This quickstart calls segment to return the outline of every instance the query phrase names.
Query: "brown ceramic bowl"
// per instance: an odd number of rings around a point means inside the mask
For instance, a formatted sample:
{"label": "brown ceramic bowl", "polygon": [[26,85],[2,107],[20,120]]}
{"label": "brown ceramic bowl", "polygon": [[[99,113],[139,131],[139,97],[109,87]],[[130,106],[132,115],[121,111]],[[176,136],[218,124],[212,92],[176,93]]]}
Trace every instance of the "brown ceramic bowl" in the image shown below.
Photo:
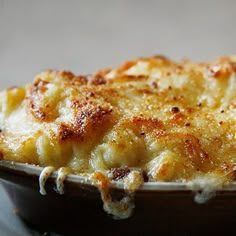
{"label": "brown ceramic bowl", "polygon": [[[103,211],[103,204],[98,190],[82,177],[74,175],[69,175],[65,181],[65,195],[59,195],[55,190],[55,180],[58,172],[54,172],[45,185],[48,194],[44,196],[39,193],[39,185],[38,181],[42,168],[36,166],[4,161],[0,161],[0,178],[12,201],[17,209],[18,214],[21,218],[43,231],[51,231],[61,233],[65,235],[80,235],[78,233],[112,235],[146,235],[158,233],[173,234],[192,234],[224,232],[236,232],[234,228],[236,221],[236,184],[218,191],[215,197],[204,204],[197,204],[194,200],[194,193],[188,189],[187,185],[176,183],[145,183],[141,189],[136,192],[135,199],[135,208],[133,216],[125,220],[115,220]],[[122,186],[115,185],[111,193],[116,197],[123,196]]]}

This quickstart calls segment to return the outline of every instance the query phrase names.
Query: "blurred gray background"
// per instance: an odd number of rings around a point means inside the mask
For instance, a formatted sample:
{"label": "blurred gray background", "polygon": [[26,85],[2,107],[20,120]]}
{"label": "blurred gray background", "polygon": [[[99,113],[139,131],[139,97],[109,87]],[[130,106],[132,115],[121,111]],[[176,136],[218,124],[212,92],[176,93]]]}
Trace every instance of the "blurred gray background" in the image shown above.
{"label": "blurred gray background", "polygon": [[[177,60],[187,57],[195,61],[212,60],[218,56],[236,53],[236,28],[235,24],[236,14],[236,1],[232,0],[159,0],[155,1],[149,0],[86,0],[82,1],[68,0],[0,0],[0,89],[10,86],[21,85],[31,82],[36,74],[47,69],[64,69],[71,70],[77,74],[86,74],[101,68],[120,65],[127,60],[142,56],[150,56],[156,54],[163,54]],[[13,212],[13,207],[0,185],[0,236],[25,235],[36,235],[30,233]]]}
{"label": "blurred gray background", "polygon": [[150,56],[156,54],[163,54],[175,59],[187,57],[195,61],[211,60],[221,55],[232,54],[236,52],[236,29],[235,25],[236,1],[232,0],[200,0],[196,1],[190,0],[159,0],[155,1],[149,0],[144,1],[138,0],[86,0],[82,1],[67,0],[0,0],[0,89],[7,86],[20,85],[31,81],[37,73],[50,68],[67,69],[79,74],[89,73],[100,68],[119,65],[128,59],[132,59],[141,56]]}

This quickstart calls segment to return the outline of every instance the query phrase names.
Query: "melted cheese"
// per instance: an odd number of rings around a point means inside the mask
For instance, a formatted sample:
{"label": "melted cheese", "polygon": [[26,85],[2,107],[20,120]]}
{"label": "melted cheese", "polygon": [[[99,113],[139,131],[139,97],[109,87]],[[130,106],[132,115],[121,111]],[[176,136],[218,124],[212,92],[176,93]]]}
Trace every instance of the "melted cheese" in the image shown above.
{"label": "melted cheese", "polygon": [[45,189],[45,185],[48,179],[51,175],[55,169],[54,167],[48,166],[49,167],[45,167],[41,173],[39,179],[39,184],[40,190],[39,190],[42,195],[46,195],[47,193]]}
{"label": "melted cheese", "polygon": [[124,178],[124,188],[127,192],[132,193],[139,189],[143,184],[144,182],[143,177],[141,172],[136,170],[134,170],[130,172],[127,176],[127,177]]}
{"label": "melted cheese", "polygon": [[[113,200],[111,195],[109,191],[110,187],[110,182],[108,178],[103,174],[100,172],[96,172],[90,175],[90,180],[92,184],[98,188],[101,194],[101,198],[103,202],[103,207],[104,211],[113,216],[113,218],[118,220],[122,219],[126,219],[130,217],[132,215],[134,207],[135,207],[134,202],[133,195],[127,191],[126,196],[125,196],[120,200],[119,201],[115,200]],[[131,182],[134,184],[135,180]]]}
{"label": "melted cheese", "polygon": [[195,196],[194,198],[195,202],[201,204],[205,203],[216,195],[216,190],[218,190],[222,189],[223,186],[227,184],[225,179],[224,176],[220,177],[215,175],[216,174],[209,174],[207,175],[199,176],[189,183],[189,186],[191,190],[195,192]]}
{"label": "melted cheese", "polygon": [[71,170],[70,172],[70,169],[63,167],[58,170],[58,175],[56,181],[57,192],[62,195],[64,194],[64,182],[68,174],[70,174]]}

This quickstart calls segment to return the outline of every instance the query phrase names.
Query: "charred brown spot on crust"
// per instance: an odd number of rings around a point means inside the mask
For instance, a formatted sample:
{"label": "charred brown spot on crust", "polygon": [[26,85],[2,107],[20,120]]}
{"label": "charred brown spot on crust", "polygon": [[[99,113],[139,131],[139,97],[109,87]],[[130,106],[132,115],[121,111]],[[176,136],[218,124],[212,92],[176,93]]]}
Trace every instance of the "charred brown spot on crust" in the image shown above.
{"label": "charred brown spot on crust", "polygon": [[[142,128],[148,131],[152,130],[153,128],[158,129],[163,128],[163,122],[156,118],[144,118],[141,116],[135,117],[137,116],[133,117],[132,122],[134,125],[140,129],[142,129]],[[143,131],[141,132],[145,134],[145,131]]]}
{"label": "charred brown spot on crust", "polygon": [[46,86],[49,82],[46,81],[41,79],[42,78],[39,78],[34,82],[32,92],[35,93],[39,91],[41,92],[45,92],[46,91],[45,84]]}
{"label": "charred brown spot on crust", "polygon": [[84,125],[88,118],[89,119],[93,117],[93,112],[89,110],[85,110],[85,111],[80,112],[77,117],[76,120],[76,125],[80,126],[80,127]]}
{"label": "charred brown spot on crust", "polygon": [[78,86],[83,85],[88,83],[88,77],[90,76],[76,76],[74,77],[69,80],[72,85],[74,86]]}
{"label": "charred brown spot on crust", "polygon": [[72,109],[77,109],[82,108],[82,107],[87,105],[89,103],[85,102],[82,102],[78,100],[74,100],[76,99],[70,101],[70,105]]}
{"label": "charred brown spot on crust", "polygon": [[180,65],[179,65],[175,68],[174,72],[177,74],[180,74],[184,72],[184,67]]}
{"label": "charred brown spot on crust", "polygon": [[[75,86],[79,86],[85,84],[87,84],[89,78],[89,74],[88,76],[80,75],[77,76],[72,73],[71,71],[57,70],[49,70],[43,74],[43,76],[44,78],[46,74],[46,79],[48,83],[52,83],[59,84],[63,86],[67,86],[70,85]],[[38,80],[42,80],[39,75],[36,81],[37,82]]]}
{"label": "charred brown spot on crust", "polygon": [[180,112],[179,108],[177,107],[172,107],[171,109],[171,113],[176,113]]}
{"label": "charred brown spot on crust", "polygon": [[89,97],[95,97],[95,93],[94,92],[90,92],[86,95]]}
{"label": "charred brown spot on crust", "polygon": [[[73,79],[74,78],[72,73],[63,71],[59,72],[54,72],[54,74],[48,74],[47,76],[43,75],[42,78],[38,77],[35,81],[33,85],[29,87],[29,96],[27,97],[28,103],[29,112],[33,115],[34,118],[42,122],[51,122],[55,120],[60,114],[58,105],[64,97],[62,99],[63,90],[67,88],[68,86],[74,88],[70,85],[73,83]],[[43,78],[45,78],[51,82],[49,82],[44,80]],[[64,77],[59,77],[64,73]],[[69,81],[66,80],[69,78]],[[72,80],[70,81],[71,77]],[[81,85],[81,83],[78,84]]]}
{"label": "charred brown spot on crust", "polygon": [[148,95],[153,94],[153,91],[148,88],[138,88],[140,89],[136,89],[138,94],[147,94]]}
{"label": "charred brown spot on crust", "polygon": [[62,71],[61,70],[60,75],[65,78],[66,77],[68,79],[73,79],[75,77],[73,73],[69,71]]}
{"label": "charred brown spot on crust", "polygon": [[76,127],[65,125],[67,124],[61,124],[59,130],[59,136],[61,141],[67,140],[68,139],[75,138],[79,139],[82,138],[81,130],[79,129],[74,128]]}
{"label": "charred brown spot on crust", "polygon": [[118,168],[112,168],[111,171],[112,179],[117,181],[118,180],[122,179],[128,175],[131,171],[128,167],[122,167]]}
{"label": "charred brown spot on crust", "polygon": [[79,113],[76,120],[76,124],[81,125],[83,125],[86,119],[89,119],[89,123],[90,122],[93,124],[101,123],[106,115],[111,113],[112,111],[113,110],[109,108],[105,108],[98,106],[97,108],[90,110],[86,110]]}
{"label": "charred brown spot on crust", "polygon": [[76,76],[75,78],[79,79],[79,80],[85,84],[89,81],[88,80],[89,75],[87,76]]}
{"label": "charred brown spot on crust", "polygon": [[90,82],[92,83],[90,84],[97,85],[102,85],[106,84],[106,80],[102,77],[98,75],[96,75],[92,77]]}
{"label": "charred brown spot on crust", "polygon": [[216,78],[220,76],[221,74],[221,72],[219,68],[215,66],[216,67],[210,67],[208,71],[207,70],[207,74],[209,77],[213,77]]}
{"label": "charred brown spot on crust", "polygon": [[58,80],[57,78],[55,81],[56,82],[61,83],[67,85],[65,84],[69,84],[75,86],[79,86],[87,83],[90,77],[90,75],[81,75],[75,76],[72,72],[68,71],[59,71],[57,72],[56,72]]}
{"label": "charred brown spot on crust", "polygon": [[[108,119],[109,115],[112,113],[112,109],[108,107],[104,107],[98,106],[99,107],[94,107],[90,104],[84,103],[82,104],[77,101],[73,101],[72,104],[73,108],[77,108],[75,109],[79,111],[75,111],[75,117],[73,122],[69,124],[60,124],[59,129],[59,138],[62,142],[63,141],[70,139],[77,139],[81,141],[88,135],[92,133],[93,131],[98,133],[98,129],[103,130],[108,125],[110,121]],[[101,125],[104,125],[103,129],[99,129]]]}
{"label": "charred brown spot on crust", "polygon": [[178,65],[177,68],[179,70],[184,70],[184,67],[180,65]]}
{"label": "charred brown spot on crust", "polygon": [[161,65],[171,66],[173,63],[169,58],[163,55],[157,55],[153,56],[153,57],[149,59],[148,58],[144,58],[142,59],[148,62],[150,62],[151,65],[154,61],[154,65],[158,64]]}
{"label": "charred brown spot on crust", "polygon": [[186,122],[185,125],[186,127],[187,125],[187,127],[191,125],[191,123],[190,122]]}
{"label": "charred brown spot on crust", "polygon": [[152,82],[153,89],[154,87],[155,89],[159,87],[158,86],[156,82]]}
{"label": "charred brown spot on crust", "polygon": [[231,64],[232,66],[232,70],[235,74],[236,72],[236,62],[232,62]]}
{"label": "charred brown spot on crust", "polygon": [[146,182],[150,181],[149,180],[149,178],[147,173],[144,169],[142,172],[143,181]]}
{"label": "charred brown spot on crust", "polygon": [[229,60],[229,58],[223,58],[218,62],[213,64],[207,68],[207,73],[206,71],[207,76],[215,78],[219,78],[221,77],[228,78],[231,74],[236,72],[236,63]]}
{"label": "charred brown spot on crust", "polygon": [[37,119],[43,121],[47,119],[47,114],[43,111],[42,110],[37,104],[37,103],[39,99],[40,94],[43,94],[47,89],[46,84],[47,86],[48,82],[43,80],[39,78],[38,78],[33,85],[31,92],[31,96],[27,99],[29,99],[29,103],[31,110],[31,114]]}
{"label": "charred brown spot on crust", "polygon": [[186,117],[183,113],[179,112],[178,113],[174,113],[173,117],[169,120],[169,123],[176,125],[184,125],[185,121],[186,121]]}
{"label": "charred brown spot on crust", "polygon": [[96,75],[99,76],[104,77],[112,71],[112,68],[105,68],[107,69],[103,69],[96,72]]}

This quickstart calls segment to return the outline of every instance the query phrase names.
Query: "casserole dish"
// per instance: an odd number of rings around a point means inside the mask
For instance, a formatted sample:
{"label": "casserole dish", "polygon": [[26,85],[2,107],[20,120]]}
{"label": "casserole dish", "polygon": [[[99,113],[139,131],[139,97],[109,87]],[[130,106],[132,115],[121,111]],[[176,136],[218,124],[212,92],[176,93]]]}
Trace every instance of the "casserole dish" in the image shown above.
{"label": "casserole dish", "polygon": [[[234,226],[236,222],[235,214],[236,206],[236,183],[217,191],[215,197],[203,204],[199,204],[194,201],[194,197],[196,193],[190,190],[187,184],[175,183],[145,183],[142,188],[135,193],[135,209],[133,214],[129,219],[123,220],[113,220],[102,208],[102,203],[99,191],[85,178],[74,175],[69,175],[65,181],[65,194],[59,195],[55,190],[55,183],[57,172],[54,172],[48,180],[45,186],[48,195],[43,196],[39,192],[39,178],[42,168],[36,166],[5,161],[0,161],[0,178],[2,183],[9,195],[17,210],[17,214],[23,219],[41,231],[52,231],[66,235],[70,235],[82,233],[92,234],[92,233],[109,235],[131,234],[131,235],[160,233],[181,234],[189,233],[193,234],[223,232],[235,232]],[[113,197],[118,198],[122,197],[124,193],[122,186],[114,185],[112,189],[112,193]]]}

